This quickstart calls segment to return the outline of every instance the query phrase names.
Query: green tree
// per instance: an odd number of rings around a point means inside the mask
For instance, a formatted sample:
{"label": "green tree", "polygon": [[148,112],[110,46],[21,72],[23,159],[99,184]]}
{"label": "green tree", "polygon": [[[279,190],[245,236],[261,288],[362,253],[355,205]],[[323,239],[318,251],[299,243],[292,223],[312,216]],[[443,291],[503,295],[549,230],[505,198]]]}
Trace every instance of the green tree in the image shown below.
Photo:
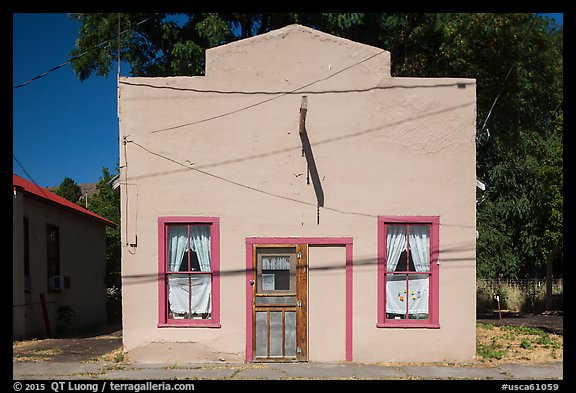
{"label": "green tree", "polygon": [[98,76],[108,76],[117,60],[118,52],[118,25],[123,33],[119,39],[121,59],[129,63],[131,68],[130,73],[134,76],[156,76],[203,75],[205,49],[255,35],[293,23],[316,27],[326,32],[339,35],[343,34],[346,29],[359,21],[359,14],[242,13],[177,13],[173,14],[161,13],[150,14],[138,13],[123,14],[107,13],[74,13],[68,15],[81,23],[79,36],[70,56],[75,58],[71,65],[80,80],[84,80],[94,74]]}
{"label": "green tree", "polygon": [[475,78],[477,82],[477,176],[489,185],[477,210],[477,220],[480,236],[477,243],[477,264],[479,276],[488,277],[502,276],[511,278],[541,273],[547,261],[552,260],[561,268],[562,252],[562,141],[563,59],[562,30],[552,20],[533,14],[376,14],[364,15],[361,23],[351,29],[353,39],[390,50],[392,61],[392,76],[434,77],[453,76]]}
{"label": "green tree", "polygon": [[74,203],[78,202],[78,201],[82,195],[82,191],[80,187],[72,178],[66,177],[55,191],[56,194]]}
{"label": "green tree", "polygon": [[115,223],[116,227],[106,227],[106,283],[108,294],[108,314],[110,319],[115,320],[121,317],[121,257],[120,226],[120,194],[109,185],[114,176],[109,171],[106,167],[102,169],[103,173],[96,185],[98,191],[92,198],[88,208],[95,213]]}
{"label": "green tree", "polygon": [[[488,187],[477,210],[478,231],[477,254],[478,275],[485,277],[514,277],[530,275],[544,268],[547,261],[561,267],[563,255],[562,218],[563,44],[563,29],[549,19],[530,13],[369,13],[211,13],[159,14],[120,14],[120,27],[128,30],[120,38],[121,58],[131,64],[133,76],[201,75],[204,71],[204,52],[206,48],[263,33],[296,22],[325,32],[389,50],[391,54],[393,76],[475,78],[477,82],[477,175]],[[107,76],[116,60],[117,48],[118,14],[71,14],[82,24],[77,45],[71,55],[87,54],[73,61],[74,70],[82,81],[94,73]]]}

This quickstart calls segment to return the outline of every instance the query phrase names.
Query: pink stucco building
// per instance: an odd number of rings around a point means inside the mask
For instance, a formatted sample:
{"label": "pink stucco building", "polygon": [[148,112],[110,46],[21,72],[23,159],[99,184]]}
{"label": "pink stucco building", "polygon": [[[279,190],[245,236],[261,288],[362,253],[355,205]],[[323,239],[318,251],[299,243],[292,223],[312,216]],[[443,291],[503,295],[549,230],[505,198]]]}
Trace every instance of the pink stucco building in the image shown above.
{"label": "pink stucco building", "polygon": [[124,348],[128,358],[141,362],[256,361],[450,361],[472,359],[475,353],[475,153],[476,81],[458,78],[407,78],[390,76],[390,52],[323,33],[295,24],[273,32],[206,50],[206,76],[155,78],[121,77],[119,87]]}

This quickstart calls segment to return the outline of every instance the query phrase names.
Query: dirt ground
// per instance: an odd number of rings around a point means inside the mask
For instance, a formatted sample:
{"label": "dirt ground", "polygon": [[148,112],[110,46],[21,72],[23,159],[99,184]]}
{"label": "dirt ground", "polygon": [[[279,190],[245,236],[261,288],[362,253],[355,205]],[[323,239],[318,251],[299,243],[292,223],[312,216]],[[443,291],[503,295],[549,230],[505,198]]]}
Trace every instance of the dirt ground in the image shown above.
{"label": "dirt ground", "polygon": [[479,312],[477,316],[477,322],[482,323],[488,323],[496,325],[521,326],[536,328],[540,329],[546,332],[563,336],[563,312],[546,312],[541,314],[525,313],[524,314],[515,312],[502,311],[501,314],[502,318],[501,321],[498,311],[493,311],[489,311]]}
{"label": "dirt ground", "polygon": [[[87,332],[76,337],[40,339],[13,342],[13,362],[31,361],[36,362],[48,361],[59,362],[96,362],[100,361],[117,362],[123,360],[122,343],[122,330],[118,325],[102,327],[93,332]],[[478,315],[477,322],[497,326],[522,326],[541,329],[562,342],[563,330],[563,313],[533,314],[523,314],[503,312],[501,321],[498,312],[489,312]],[[550,356],[550,350],[540,350],[537,345],[531,343],[530,351],[522,349],[521,338],[511,338],[509,334],[498,329],[478,329],[478,339],[487,343],[501,341],[503,337],[508,340],[506,345],[515,349],[508,351],[504,361],[537,362],[560,360],[556,357]],[[561,357],[562,350],[558,351]],[[498,334],[498,339],[494,336]]]}
{"label": "dirt ground", "polygon": [[116,361],[122,359],[122,331],[119,325],[112,325],[110,326],[99,327],[92,332],[85,332],[74,337],[57,338],[37,339],[18,341],[13,341],[13,362],[22,362],[26,361],[39,362],[43,361],[64,362],[83,362],[100,361],[104,360],[109,361]]}

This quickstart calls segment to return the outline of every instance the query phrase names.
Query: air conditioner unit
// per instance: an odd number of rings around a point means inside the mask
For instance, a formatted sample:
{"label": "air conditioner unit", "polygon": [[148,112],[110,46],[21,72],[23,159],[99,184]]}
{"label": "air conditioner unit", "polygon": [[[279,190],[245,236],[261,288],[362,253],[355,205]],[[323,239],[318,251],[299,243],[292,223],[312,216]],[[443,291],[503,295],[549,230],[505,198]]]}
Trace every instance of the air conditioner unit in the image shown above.
{"label": "air conditioner unit", "polygon": [[48,279],[48,289],[54,291],[60,291],[64,289],[65,285],[65,280],[63,276],[49,276]]}

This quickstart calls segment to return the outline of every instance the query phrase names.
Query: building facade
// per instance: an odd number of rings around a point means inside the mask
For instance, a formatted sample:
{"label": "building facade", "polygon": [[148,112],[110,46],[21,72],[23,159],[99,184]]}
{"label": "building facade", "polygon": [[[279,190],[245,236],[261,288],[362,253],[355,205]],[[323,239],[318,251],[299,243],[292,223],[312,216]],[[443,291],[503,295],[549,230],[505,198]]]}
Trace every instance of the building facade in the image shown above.
{"label": "building facade", "polygon": [[107,322],[106,303],[106,243],[105,228],[116,224],[18,176],[13,174],[13,338],[49,336],[71,329],[103,324]]}
{"label": "building facade", "polygon": [[122,214],[123,336],[127,357],[137,361],[330,361],[452,361],[470,359],[475,355],[475,146],[476,90],[474,79],[390,77],[390,52],[292,24],[279,30],[206,50],[206,76],[155,78],[123,77],[119,84],[120,149]]}

